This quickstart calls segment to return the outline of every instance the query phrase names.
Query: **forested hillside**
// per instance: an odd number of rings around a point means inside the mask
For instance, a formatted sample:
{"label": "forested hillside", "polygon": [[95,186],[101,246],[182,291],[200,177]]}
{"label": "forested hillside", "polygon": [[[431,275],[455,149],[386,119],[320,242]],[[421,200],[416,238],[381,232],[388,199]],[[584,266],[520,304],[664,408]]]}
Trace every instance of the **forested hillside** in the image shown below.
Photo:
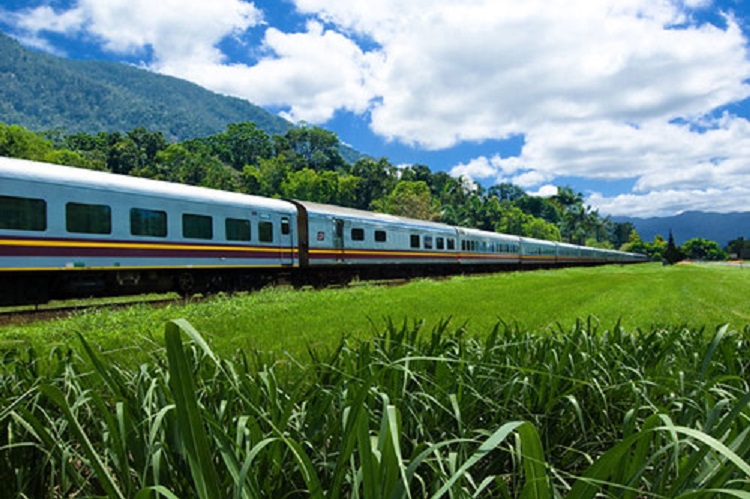
{"label": "forested hillside", "polygon": [[159,131],[169,140],[180,140],[219,133],[230,123],[250,121],[268,133],[283,133],[291,127],[290,123],[244,100],[218,95],[186,81],[149,72],[135,67],[110,62],[67,60],[27,49],[0,32],[0,122],[20,125],[36,131],[59,129],[68,133],[83,132],[90,133],[124,131],[143,126],[150,130]]}

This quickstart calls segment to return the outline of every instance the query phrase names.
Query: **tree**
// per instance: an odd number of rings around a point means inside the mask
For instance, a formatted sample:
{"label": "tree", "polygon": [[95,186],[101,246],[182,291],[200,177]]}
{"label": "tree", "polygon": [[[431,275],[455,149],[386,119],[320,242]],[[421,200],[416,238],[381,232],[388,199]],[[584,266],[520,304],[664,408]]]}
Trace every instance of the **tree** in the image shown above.
{"label": "tree", "polygon": [[273,154],[273,145],[268,134],[256,127],[254,123],[245,122],[236,124],[230,124],[224,132],[205,139],[219,159],[230,165],[236,170],[241,171],[245,165],[257,165],[260,159],[269,159]]}
{"label": "tree", "polygon": [[487,192],[488,196],[492,196],[496,197],[501,201],[507,201],[512,203],[524,198],[527,197],[526,192],[521,188],[515,185],[508,183],[502,183],[490,187]]}
{"label": "tree", "polygon": [[53,146],[51,141],[44,138],[40,135],[17,125],[9,125],[0,124],[0,156],[42,161],[46,155],[53,151]]}
{"label": "tree", "polygon": [[674,264],[682,260],[684,256],[680,250],[680,249],[676,247],[673,235],[670,229],[667,245],[663,255],[664,259],[670,264]]}
{"label": "tree", "polygon": [[290,129],[284,136],[286,140],[282,142],[293,154],[292,162],[297,170],[307,167],[317,170],[342,170],[346,164],[339,151],[340,140],[334,133],[318,127],[301,126]]}
{"label": "tree", "polygon": [[701,238],[694,238],[685,242],[680,249],[685,256],[692,260],[718,261],[727,259],[727,255],[716,241],[709,240]]}
{"label": "tree", "polygon": [[523,236],[525,235],[524,224],[525,224],[527,215],[519,208],[516,206],[510,205],[503,210],[501,218],[496,225],[495,230],[501,233]]}
{"label": "tree", "polygon": [[409,181],[424,181],[429,187],[432,179],[432,173],[428,166],[417,164],[415,165],[407,166],[401,170],[400,180]]}
{"label": "tree", "polygon": [[377,210],[386,213],[399,216],[424,220],[433,220],[437,218],[439,214],[434,210],[431,193],[425,181],[400,181],[389,195],[375,203]]}
{"label": "tree", "polygon": [[138,150],[141,157],[142,164],[147,164],[153,162],[158,152],[164,150],[168,145],[161,131],[150,132],[144,127],[138,127],[127,133],[127,138],[131,140]]}
{"label": "tree", "polygon": [[395,169],[385,157],[377,161],[371,158],[362,158],[352,165],[350,173],[355,176],[359,177],[363,180],[357,185],[355,200],[355,208],[364,209],[369,209],[374,201],[386,197],[393,189],[397,183],[397,179],[395,173]]}
{"label": "tree", "polygon": [[265,159],[260,159],[258,167],[250,166],[244,166],[242,176],[242,184],[245,192],[270,197],[281,197],[283,190],[283,184],[291,173],[293,169],[288,159],[285,155],[281,154],[273,158]]}
{"label": "tree", "polygon": [[338,197],[336,203],[341,206],[354,208],[356,207],[357,195],[358,186],[363,182],[362,178],[354,175],[346,174],[338,176]]}
{"label": "tree", "polygon": [[338,191],[339,177],[335,172],[327,171],[317,172],[309,168],[307,168],[291,173],[282,183],[282,190],[284,197],[322,203],[335,203],[338,198]]}
{"label": "tree", "polygon": [[614,248],[619,248],[627,242],[631,233],[635,230],[634,224],[630,222],[615,222],[610,224],[609,228],[610,232],[609,239]]}
{"label": "tree", "polygon": [[548,222],[543,219],[527,215],[528,217],[523,225],[524,236],[551,241],[561,241],[561,235],[557,226]]}
{"label": "tree", "polygon": [[222,163],[215,157],[194,153],[179,144],[173,144],[157,154],[154,163],[132,171],[132,174],[145,177],[229,191],[238,191],[240,186],[238,175]]}
{"label": "tree", "polygon": [[725,249],[727,253],[740,257],[744,249],[750,249],[750,241],[746,241],[744,237],[737,237],[739,238],[730,241]]}
{"label": "tree", "polygon": [[552,196],[552,200],[556,202],[564,208],[569,208],[584,204],[583,203],[583,197],[582,193],[578,193],[574,191],[571,187],[566,186],[564,187],[558,187],[558,191],[556,195]]}

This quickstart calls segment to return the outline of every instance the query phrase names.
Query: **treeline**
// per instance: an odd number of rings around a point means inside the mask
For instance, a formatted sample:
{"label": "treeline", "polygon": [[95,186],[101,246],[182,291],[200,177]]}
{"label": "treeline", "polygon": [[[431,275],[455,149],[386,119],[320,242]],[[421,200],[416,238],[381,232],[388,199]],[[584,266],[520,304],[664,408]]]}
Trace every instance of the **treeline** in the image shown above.
{"label": "treeline", "polygon": [[334,133],[318,127],[305,126],[293,128],[282,134],[270,135],[248,122],[229,125],[223,133],[171,144],[162,134],[139,127],[126,133],[112,132],[64,134],[59,132],[36,133],[19,126],[0,124],[0,155],[22,158],[277,198],[291,198],[375,211],[485,230],[597,247],[621,249],[646,253],[656,259],[662,258],[662,239],[653,243],[643,243],[631,223],[616,223],[585,204],[582,195],[568,187],[560,187],[557,194],[548,198],[531,196],[515,185],[504,183],[485,188],[443,172],[433,172],[425,165],[395,166],[385,158],[376,159],[365,157],[351,163],[342,158],[340,141]]}

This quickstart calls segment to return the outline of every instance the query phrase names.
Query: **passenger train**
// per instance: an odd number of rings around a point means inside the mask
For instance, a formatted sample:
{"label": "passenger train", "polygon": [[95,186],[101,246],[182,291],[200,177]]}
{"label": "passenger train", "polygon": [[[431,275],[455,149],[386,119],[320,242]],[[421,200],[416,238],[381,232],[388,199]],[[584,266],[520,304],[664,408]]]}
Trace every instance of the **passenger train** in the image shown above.
{"label": "passenger train", "polygon": [[0,158],[0,305],[44,303],[52,299],[175,291],[184,295],[230,290],[251,290],[279,281],[298,286],[322,286],[358,279],[376,279],[441,275],[525,268],[646,262],[644,255],[551,242],[302,201],[280,200],[10,158]]}

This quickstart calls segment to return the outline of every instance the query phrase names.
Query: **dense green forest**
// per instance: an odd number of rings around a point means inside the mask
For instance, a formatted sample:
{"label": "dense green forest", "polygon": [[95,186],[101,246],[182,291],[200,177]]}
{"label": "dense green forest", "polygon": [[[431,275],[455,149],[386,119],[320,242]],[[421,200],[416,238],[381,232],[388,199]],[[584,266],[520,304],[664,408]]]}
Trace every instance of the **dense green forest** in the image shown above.
{"label": "dense green forest", "polygon": [[269,133],[282,133],[292,126],[289,122],[247,101],[214,93],[184,80],[157,74],[130,65],[108,62],[84,60],[70,60],[28,49],[4,34],[0,32],[0,122],[18,124],[33,130],[63,129],[68,131],[93,133],[128,130],[142,125],[151,130],[159,130],[172,141],[220,132],[229,122],[252,121]]}
{"label": "dense green forest", "polygon": [[[504,183],[485,188],[442,172],[432,172],[427,165],[413,165],[399,169],[386,159],[361,158],[352,163],[342,158],[339,138],[333,133],[318,127],[306,126],[291,128],[284,133],[270,135],[252,123],[229,124],[222,133],[180,142],[169,142],[162,133],[139,127],[126,133],[112,132],[63,134],[58,132],[37,133],[16,125],[0,125],[0,155],[41,161],[277,198],[290,198],[325,203],[542,239],[646,253],[654,259],[663,258],[669,244],[658,235],[653,242],[642,242],[632,223],[616,223],[585,204],[581,194],[568,187],[559,187],[557,195],[547,198],[531,196],[517,186]],[[726,256],[714,241],[692,240],[681,247],[700,254],[705,259],[722,259]]]}

